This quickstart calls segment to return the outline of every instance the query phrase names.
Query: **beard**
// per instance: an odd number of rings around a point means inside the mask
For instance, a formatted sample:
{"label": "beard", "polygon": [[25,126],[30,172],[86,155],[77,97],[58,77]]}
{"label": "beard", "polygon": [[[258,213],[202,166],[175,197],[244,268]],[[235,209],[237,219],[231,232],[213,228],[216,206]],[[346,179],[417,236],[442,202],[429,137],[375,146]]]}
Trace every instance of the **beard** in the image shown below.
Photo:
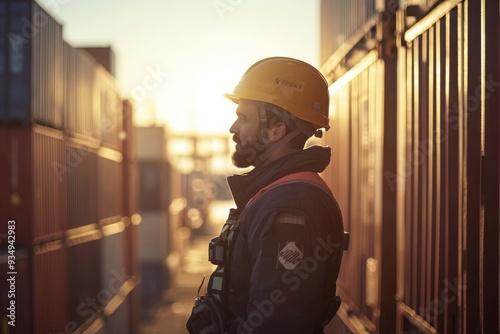
{"label": "beard", "polygon": [[255,166],[258,159],[267,149],[267,148],[263,140],[259,137],[253,137],[243,143],[240,140],[237,136],[233,136],[233,140],[238,144],[235,151],[232,156],[232,161],[234,166],[240,168],[244,168],[252,166]]}

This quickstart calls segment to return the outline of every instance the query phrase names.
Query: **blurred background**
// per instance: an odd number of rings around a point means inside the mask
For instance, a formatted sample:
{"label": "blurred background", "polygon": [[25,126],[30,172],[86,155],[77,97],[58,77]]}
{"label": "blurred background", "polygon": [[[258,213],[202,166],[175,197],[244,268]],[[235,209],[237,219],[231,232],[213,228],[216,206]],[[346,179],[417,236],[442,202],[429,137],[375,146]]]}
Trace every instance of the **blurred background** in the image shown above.
{"label": "blurred background", "polygon": [[218,233],[233,202],[225,178],[239,172],[230,164],[233,145],[228,130],[235,118],[235,105],[221,96],[235,86],[246,69],[260,59],[273,56],[295,57],[318,67],[329,83],[331,129],[313,143],[332,147],[332,162],[322,175],[335,194],[351,237],[349,250],[345,253],[336,291],[344,300],[334,320],[325,329],[325,333],[499,333],[500,117],[499,2],[486,0],[139,0],[0,0],[0,333],[186,333],[185,325],[202,279],[214,269],[207,259],[207,242]]}

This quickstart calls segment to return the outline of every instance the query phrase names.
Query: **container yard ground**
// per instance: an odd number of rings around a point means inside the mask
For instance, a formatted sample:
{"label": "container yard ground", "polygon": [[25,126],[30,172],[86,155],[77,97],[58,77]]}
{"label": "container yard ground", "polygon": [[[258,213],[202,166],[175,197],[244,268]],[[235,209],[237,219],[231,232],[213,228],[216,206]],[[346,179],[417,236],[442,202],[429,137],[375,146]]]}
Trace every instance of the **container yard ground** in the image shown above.
{"label": "container yard ground", "polygon": [[143,309],[143,315],[140,332],[144,334],[183,334],[187,333],[185,324],[189,316],[200,284],[204,274],[206,277],[204,285],[200,293],[205,293],[209,276],[215,267],[208,260],[208,243],[216,234],[214,230],[214,233],[208,233],[194,236],[191,245],[184,255],[181,262],[181,268],[172,283],[171,287],[163,292],[162,298],[155,304],[147,308]]}

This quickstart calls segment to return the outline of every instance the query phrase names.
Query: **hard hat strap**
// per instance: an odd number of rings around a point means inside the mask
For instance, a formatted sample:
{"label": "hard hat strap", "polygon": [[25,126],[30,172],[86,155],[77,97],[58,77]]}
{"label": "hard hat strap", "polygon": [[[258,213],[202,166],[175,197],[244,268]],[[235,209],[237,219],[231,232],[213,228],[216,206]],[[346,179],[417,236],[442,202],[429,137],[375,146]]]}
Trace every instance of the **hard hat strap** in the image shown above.
{"label": "hard hat strap", "polygon": [[[259,157],[256,162],[256,166],[261,164],[265,161],[280,148],[286,144],[301,133],[301,132],[297,127],[293,119],[293,115],[278,107],[272,106],[271,108],[267,108],[268,104],[263,102],[258,104],[259,111],[260,127],[260,131],[261,139],[264,144],[267,148]],[[267,132],[268,126],[268,122],[267,111],[269,111],[276,115],[279,120],[285,123],[288,128],[293,130],[284,136],[284,137],[272,146],[269,140]],[[287,119],[287,115],[291,115],[289,119]]]}
{"label": "hard hat strap", "polygon": [[270,147],[262,154],[259,157],[260,162],[262,163],[266,160],[280,148],[282,147],[294,138],[301,133],[298,129],[296,129],[286,135],[280,140]]}

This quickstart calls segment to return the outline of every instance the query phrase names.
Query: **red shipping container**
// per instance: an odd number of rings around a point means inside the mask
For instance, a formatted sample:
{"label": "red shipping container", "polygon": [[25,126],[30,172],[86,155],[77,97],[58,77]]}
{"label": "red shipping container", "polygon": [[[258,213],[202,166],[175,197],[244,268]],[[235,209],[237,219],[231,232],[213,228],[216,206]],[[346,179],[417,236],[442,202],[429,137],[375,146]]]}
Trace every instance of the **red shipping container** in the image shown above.
{"label": "red shipping container", "polygon": [[93,148],[78,145],[68,141],[66,148],[66,164],[68,168],[65,175],[66,179],[67,207],[67,228],[70,229],[98,223],[97,202],[97,160],[98,158]]}
{"label": "red shipping container", "polygon": [[65,206],[66,208],[65,175],[70,169],[65,160],[64,140],[62,132],[58,130],[34,126],[32,136],[32,158],[33,188],[32,192],[33,200],[33,232],[34,244],[44,241],[59,240],[63,238],[66,225]]}
{"label": "red shipping container", "polygon": [[33,180],[31,170],[31,154],[32,150],[31,129],[27,128],[0,128],[0,172],[0,207],[0,222],[4,225],[9,220],[16,220],[16,245],[19,247],[29,247],[32,243],[32,210],[33,206],[32,195],[32,190]]}

